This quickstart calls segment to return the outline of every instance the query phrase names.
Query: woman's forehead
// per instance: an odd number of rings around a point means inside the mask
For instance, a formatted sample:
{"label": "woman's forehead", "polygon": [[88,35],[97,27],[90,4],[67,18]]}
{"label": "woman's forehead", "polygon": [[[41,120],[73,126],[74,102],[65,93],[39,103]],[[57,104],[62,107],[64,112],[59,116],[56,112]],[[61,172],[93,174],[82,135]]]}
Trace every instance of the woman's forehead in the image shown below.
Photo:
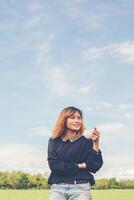
{"label": "woman's forehead", "polygon": [[78,115],[81,116],[79,112],[78,111],[74,111],[70,116],[74,115]]}

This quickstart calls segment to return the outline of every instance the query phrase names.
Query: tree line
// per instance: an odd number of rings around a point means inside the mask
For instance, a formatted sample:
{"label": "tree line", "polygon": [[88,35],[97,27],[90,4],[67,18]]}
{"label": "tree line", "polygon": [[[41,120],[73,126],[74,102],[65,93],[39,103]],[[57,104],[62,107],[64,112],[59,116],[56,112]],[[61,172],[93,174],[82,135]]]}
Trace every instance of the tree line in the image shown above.
{"label": "tree line", "polygon": [[[37,174],[31,174],[19,171],[14,171],[10,172],[0,172],[0,189],[49,189],[50,187],[50,185],[48,185],[48,177],[39,173]],[[111,179],[102,179],[96,180],[96,183],[93,187],[92,185],[92,189],[134,189],[134,180],[122,180],[118,181],[114,178],[109,178]]]}

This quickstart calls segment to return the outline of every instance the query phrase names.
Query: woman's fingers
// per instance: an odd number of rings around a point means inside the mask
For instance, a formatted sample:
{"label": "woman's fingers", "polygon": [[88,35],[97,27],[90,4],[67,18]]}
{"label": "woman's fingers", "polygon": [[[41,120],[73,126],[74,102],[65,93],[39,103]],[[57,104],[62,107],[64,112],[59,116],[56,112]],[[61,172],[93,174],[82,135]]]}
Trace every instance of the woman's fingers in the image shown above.
{"label": "woman's fingers", "polygon": [[95,127],[91,137],[92,137],[92,140],[96,142],[99,141],[100,133],[100,131],[99,133],[96,127]]}
{"label": "woman's fingers", "polygon": [[92,137],[93,141],[95,141],[99,140],[99,138],[95,136]]}
{"label": "woman's fingers", "polygon": [[93,133],[99,136],[100,136],[100,132],[98,131],[96,127],[95,126]]}
{"label": "woman's fingers", "polygon": [[93,132],[92,134],[93,136],[100,137],[100,133],[98,132]]}
{"label": "woman's fingers", "polygon": [[86,168],[86,163],[79,163],[78,166],[80,168]]}

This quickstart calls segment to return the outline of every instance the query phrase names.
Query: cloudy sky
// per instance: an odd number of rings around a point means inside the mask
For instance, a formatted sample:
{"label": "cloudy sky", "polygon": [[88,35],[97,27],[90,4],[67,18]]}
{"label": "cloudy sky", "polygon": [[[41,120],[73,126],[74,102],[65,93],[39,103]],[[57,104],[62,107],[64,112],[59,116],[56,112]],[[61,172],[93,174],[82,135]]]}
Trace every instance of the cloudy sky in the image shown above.
{"label": "cloudy sky", "polygon": [[90,131],[96,126],[101,131],[101,139],[100,144],[104,159],[104,166],[95,176],[104,178],[115,177],[119,179],[134,177],[134,162],[133,158],[134,150],[134,139],[133,135],[134,125],[134,27],[134,0],[114,0],[108,1],[100,0],[52,0],[51,2],[48,0],[6,0],[0,2],[0,90],[0,154],[0,171],[11,170],[21,170],[31,172],[49,173],[46,157],[47,144],[59,112],[66,106],[75,106],[83,110],[86,128]]}

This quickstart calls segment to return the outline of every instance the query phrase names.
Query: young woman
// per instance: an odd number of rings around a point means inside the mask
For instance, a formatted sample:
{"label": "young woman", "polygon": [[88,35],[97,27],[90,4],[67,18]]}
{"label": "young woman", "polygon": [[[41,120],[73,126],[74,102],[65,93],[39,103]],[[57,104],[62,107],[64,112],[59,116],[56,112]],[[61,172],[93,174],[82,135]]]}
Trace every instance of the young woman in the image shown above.
{"label": "young woman", "polygon": [[103,163],[101,152],[99,148],[99,142],[100,134],[95,127],[90,139],[87,139],[83,134],[85,127],[84,127],[82,111],[80,109],[73,107],[68,107],[63,109],[58,117],[56,125],[54,129],[52,137],[49,139],[48,150],[48,161],[50,169],[51,169],[51,173],[49,177],[48,182],[51,186],[50,200],[91,200],[92,198],[90,190],[91,186],[95,183],[92,173],[96,173],[101,167]]}

